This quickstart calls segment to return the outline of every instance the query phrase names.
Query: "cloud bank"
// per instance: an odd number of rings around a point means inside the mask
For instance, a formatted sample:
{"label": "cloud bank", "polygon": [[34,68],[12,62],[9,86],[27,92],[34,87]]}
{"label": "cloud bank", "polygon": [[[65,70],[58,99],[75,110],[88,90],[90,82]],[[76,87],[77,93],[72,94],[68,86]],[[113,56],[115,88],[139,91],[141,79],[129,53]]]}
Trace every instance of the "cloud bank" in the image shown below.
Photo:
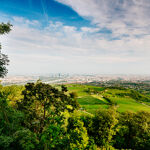
{"label": "cloud bank", "polygon": [[78,0],[56,0],[56,1],[69,6],[81,16],[92,21],[92,23],[97,25],[98,27],[103,28],[107,28],[112,31],[114,37],[115,36],[125,36],[123,35],[134,36],[141,35],[150,33],[149,24],[150,26],[150,17],[149,19],[150,11],[150,1],[148,0],[82,0],[84,1]]}
{"label": "cloud bank", "polygon": [[150,31],[149,27],[150,23],[150,0],[81,0],[55,0],[58,2],[66,5],[70,7],[82,17],[91,21],[91,27],[84,26],[80,28],[74,26],[70,26],[58,21],[55,22],[49,21],[48,25],[44,26],[37,20],[30,20],[19,17],[13,17],[12,20],[14,24],[12,32],[8,36],[0,37],[3,44],[3,49],[9,54],[11,61],[10,68],[10,72],[26,73],[25,69],[33,73],[37,73],[41,72],[41,67],[43,73],[57,72],[80,73],[136,73],[138,74],[143,73],[149,74],[150,72],[149,68],[150,62]]}

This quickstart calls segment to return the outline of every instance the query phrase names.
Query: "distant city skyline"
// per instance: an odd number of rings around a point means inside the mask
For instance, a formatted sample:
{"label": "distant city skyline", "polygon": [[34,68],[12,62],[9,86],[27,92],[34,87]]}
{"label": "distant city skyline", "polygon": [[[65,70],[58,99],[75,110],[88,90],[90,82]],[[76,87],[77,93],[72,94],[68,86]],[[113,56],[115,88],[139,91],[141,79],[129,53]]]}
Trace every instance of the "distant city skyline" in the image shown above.
{"label": "distant city skyline", "polygon": [[8,35],[0,36],[0,42],[2,45],[2,52],[8,55],[10,62],[8,69],[8,75],[31,75],[36,74],[42,75],[52,73],[87,74],[150,74],[150,17],[149,19],[150,11],[150,0],[67,0],[0,0],[0,22],[6,22],[10,21],[13,26],[12,30]]}
{"label": "distant city skyline", "polygon": [[143,82],[146,84],[150,84],[150,75],[84,75],[74,74],[70,75],[68,74],[64,74],[58,73],[58,74],[40,75],[32,75],[28,76],[28,75],[9,76],[0,79],[2,85],[22,84],[25,84],[29,82],[35,82],[40,79],[42,82],[52,84],[67,84],[76,83],[83,84],[95,82],[99,83],[99,84],[104,82],[115,81],[122,82],[139,83]]}

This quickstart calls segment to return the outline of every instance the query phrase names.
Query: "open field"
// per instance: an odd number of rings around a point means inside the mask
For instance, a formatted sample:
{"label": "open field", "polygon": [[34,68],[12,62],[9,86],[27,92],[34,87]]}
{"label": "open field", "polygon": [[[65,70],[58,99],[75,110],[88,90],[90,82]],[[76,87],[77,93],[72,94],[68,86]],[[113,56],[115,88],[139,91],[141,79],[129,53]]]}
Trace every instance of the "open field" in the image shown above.
{"label": "open field", "polygon": [[[76,92],[78,96],[78,98],[77,99],[83,109],[91,113],[95,113],[97,109],[103,108],[107,108],[111,106],[111,105],[115,105],[116,106],[118,111],[120,112],[131,111],[135,112],[144,110],[145,111],[149,111],[150,113],[150,105],[149,107],[150,100],[145,95],[140,95],[142,94],[137,93],[133,95],[133,90],[128,89],[108,88],[99,87],[87,85],[72,84],[68,84],[67,87],[69,92]],[[146,100],[144,99],[149,100],[148,102],[142,101],[140,100]],[[139,96],[141,98],[138,98]],[[138,94],[138,97],[137,96]]]}

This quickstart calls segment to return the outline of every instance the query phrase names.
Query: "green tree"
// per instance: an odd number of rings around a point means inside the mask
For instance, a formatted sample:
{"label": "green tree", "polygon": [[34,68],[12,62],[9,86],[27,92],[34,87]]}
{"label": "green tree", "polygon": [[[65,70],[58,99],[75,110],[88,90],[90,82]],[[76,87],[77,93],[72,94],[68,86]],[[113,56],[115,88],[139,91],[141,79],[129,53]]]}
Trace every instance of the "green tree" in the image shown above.
{"label": "green tree", "polygon": [[[1,43],[0,45],[0,77],[4,77],[7,73],[8,72],[6,67],[8,64],[9,63],[8,56],[2,53],[1,50]],[[2,23],[0,25],[0,35],[5,34],[10,32],[11,28],[12,25],[9,23],[6,24]]]}
{"label": "green tree", "polygon": [[88,144],[86,148],[86,150],[97,150],[97,146],[96,145],[93,137],[91,136],[93,132],[92,131],[93,117],[93,115],[92,114],[85,113],[81,114],[81,117],[80,118],[83,123],[84,123],[84,127],[86,128],[88,134],[89,140]]}
{"label": "green tree", "polygon": [[85,150],[88,145],[89,139],[86,128],[85,129],[84,124],[80,118],[80,116],[79,112],[75,111],[70,117],[68,120],[67,133],[67,139],[68,143],[65,145],[67,145],[67,149],[72,150],[76,150],[80,149],[81,150]]}
{"label": "green tree", "polygon": [[36,134],[32,132],[28,129],[23,128],[20,130],[16,131],[13,135],[13,143],[12,141],[10,149],[11,147],[15,150],[36,150],[38,146],[39,142],[39,141]]}
{"label": "green tree", "polygon": [[116,108],[112,107],[114,108],[110,108],[107,110],[98,110],[93,118],[93,122],[91,131],[90,132],[91,135],[94,139],[96,144],[100,147],[110,148],[112,141],[113,134],[114,136],[116,132],[115,129],[115,127],[118,121],[117,119],[117,115]]}
{"label": "green tree", "polygon": [[23,121],[23,115],[22,113],[17,111],[11,107],[10,108],[8,96],[7,92],[5,93],[4,91],[0,91],[0,149],[9,150],[14,148],[11,148],[11,144],[13,143],[14,139],[13,135],[17,130],[21,130],[22,129],[21,124]]}
{"label": "green tree", "polygon": [[66,147],[66,130],[64,124],[65,119],[63,115],[59,116],[55,115],[51,115],[53,116],[49,117],[49,122],[44,128],[42,134],[41,132],[40,144],[40,148],[46,150],[57,150],[55,149],[59,150],[67,148]]}
{"label": "green tree", "polygon": [[43,128],[45,125],[45,123],[51,115],[51,112],[53,112],[57,115],[66,110],[66,109],[71,112],[78,108],[79,106],[76,99],[73,98],[69,95],[65,94],[64,87],[61,92],[56,88],[51,86],[51,85],[40,82],[36,82],[38,83],[29,83],[25,85],[25,90],[22,91],[24,97],[21,102],[18,102],[18,109],[24,112],[27,120],[26,123],[27,126],[31,129],[38,132],[42,132]]}
{"label": "green tree", "polygon": [[116,142],[115,141],[114,147],[120,149],[120,148],[129,149],[135,149],[139,150],[143,149],[144,150],[148,150],[150,146],[150,113],[142,111],[142,112],[133,113],[131,112],[126,112],[121,115],[120,114],[119,125],[119,129],[114,138]]}
{"label": "green tree", "polygon": [[6,94],[9,101],[9,104],[13,107],[15,108],[16,107],[16,103],[22,99],[23,98],[22,91],[24,90],[24,86],[22,85],[12,85],[8,86],[3,86],[1,87],[1,91],[5,93]]}

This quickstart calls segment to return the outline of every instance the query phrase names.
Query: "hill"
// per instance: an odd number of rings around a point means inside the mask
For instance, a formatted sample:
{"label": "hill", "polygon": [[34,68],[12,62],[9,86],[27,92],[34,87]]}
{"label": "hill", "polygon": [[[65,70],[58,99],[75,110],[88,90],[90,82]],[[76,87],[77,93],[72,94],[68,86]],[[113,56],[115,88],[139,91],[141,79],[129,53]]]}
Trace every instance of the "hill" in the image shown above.
{"label": "hill", "polygon": [[[106,149],[140,149],[149,150],[150,144],[149,140],[150,138],[150,112],[149,97],[132,89],[120,87],[102,87],[87,85],[71,84],[58,86],[58,85],[53,86],[38,81],[35,83],[29,83],[23,86],[19,85],[5,86],[0,85],[0,122],[1,120],[0,129],[0,149],[4,150],[8,149],[17,150],[15,149],[30,150],[34,150],[49,149],[53,150],[58,149],[70,150],[77,149],[95,150]],[[78,102],[79,102],[81,106],[80,108]],[[147,111],[140,111],[145,110]],[[123,112],[125,113],[118,113]]]}
{"label": "hill", "polygon": [[[68,89],[68,94],[72,92],[76,93],[77,97],[77,100],[81,106],[81,108],[80,109],[94,114],[99,108],[103,108],[108,109],[111,105],[115,105],[117,107],[117,111],[120,112],[130,111],[134,112],[141,111],[141,110],[150,112],[150,99],[149,95],[145,94],[142,93],[132,89],[121,87],[102,87],[90,85],[76,84],[67,84],[66,86]],[[10,86],[4,86],[1,90],[5,91],[6,94],[7,92],[8,97],[11,101],[12,106],[13,105],[22,98],[22,90],[24,90],[24,86],[22,85],[12,85]],[[57,85],[54,86],[58,88],[59,89],[61,89],[61,86]]]}
{"label": "hill", "polygon": [[77,99],[82,108],[81,109],[85,110],[90,113],[95,113],[97,109],[102,108],[107,108],[111,105],[115,105],[117,107],[117,111],[121,112],[130,111],[134,112],[141,111],[141,110],[148,111],[150,112],[150,98],[146,95],[140,93],[134,90],[128,88],[116,87],[101,87],[88,85],[72,84],[68,84],[67,87],[69,92],[76,92],[78,96]]}

